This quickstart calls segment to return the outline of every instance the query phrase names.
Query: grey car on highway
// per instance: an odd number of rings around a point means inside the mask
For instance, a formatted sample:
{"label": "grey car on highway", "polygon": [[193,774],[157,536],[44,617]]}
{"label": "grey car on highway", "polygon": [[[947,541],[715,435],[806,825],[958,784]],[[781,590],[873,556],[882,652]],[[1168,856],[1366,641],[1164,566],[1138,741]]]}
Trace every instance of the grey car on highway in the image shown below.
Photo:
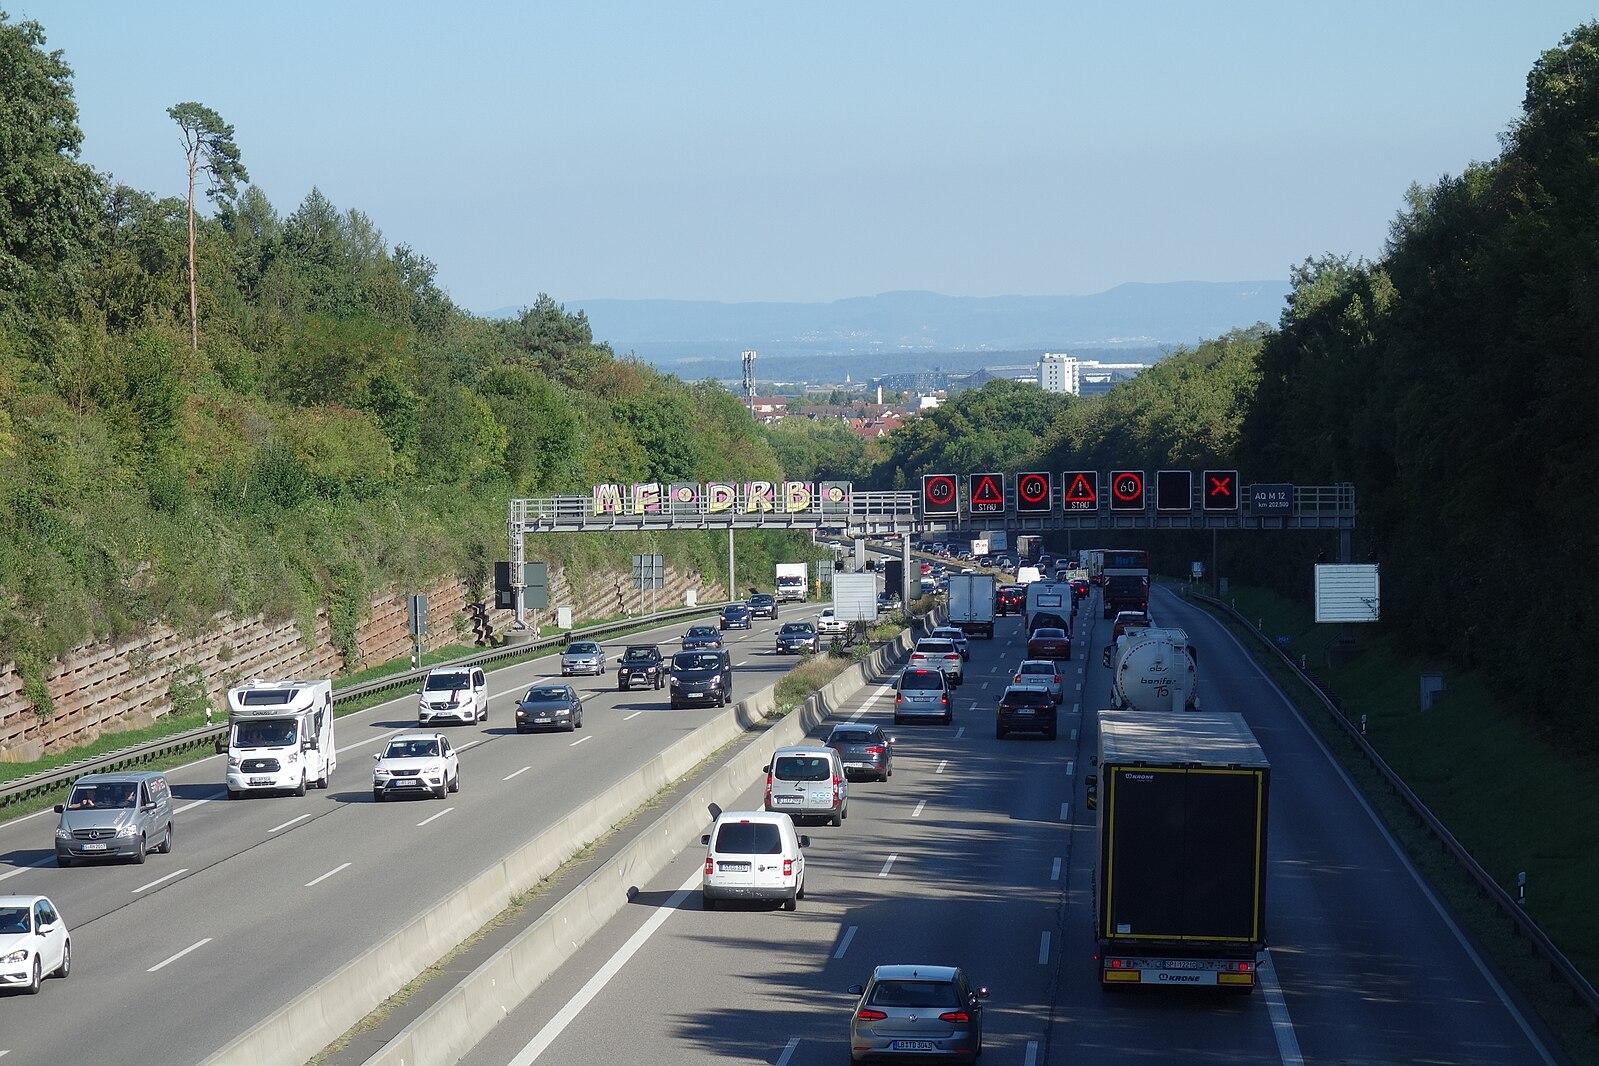
{"label": "grey car on highway", "polygon": [[599,643],[591,641],[579,641],[569,644],[563,652],[560,659],[562,677],[580,674],[600,675],[605,673],[607,666],[605,652]]}
{"label": "grey car on highway", "polygon": [[574,731],[583,727],[583,706],[580,698],[572,686],[564,684],[540,684],[531,687],[519,701],[515,714],[517,733],[552,730]]}
{"label": "grey car on highway", "polygon": [[55,836],[55,860],[63,868],[81,860],[120,858],[143,864],[150,849],[166,854],[172,850],[174,813],[172,794],[164,774],[152,771],[88,774],[77,779],[66,803],[54,806],[60,817]]}
{"label": "grey car on highway", "polygon": [[905,965],[876,966],[866,986],[852,985],[847,991],[859,996],[850,1025],[850,1060],[857,1063],[881,1059],[942,1057],[971,1061],[982,1053],[984,1001],[989,995],[987,988],[974,988],[965,973],[957,967]]}
{"label": "grey car on highway", "polygon": [[897,680],[894,707],[894,723],[898,724],[918,719],[935,718],[948,725],[954,719],[948,680],[942,670],[935,667],[910,667],[903,671]]}

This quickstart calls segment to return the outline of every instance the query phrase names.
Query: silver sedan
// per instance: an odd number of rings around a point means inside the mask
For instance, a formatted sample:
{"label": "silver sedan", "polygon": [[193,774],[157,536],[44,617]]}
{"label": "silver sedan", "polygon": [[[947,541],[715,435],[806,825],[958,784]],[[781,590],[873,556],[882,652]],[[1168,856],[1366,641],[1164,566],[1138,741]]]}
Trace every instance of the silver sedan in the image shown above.
{"label": "silver sedan", "polygon": [[563,652],[560,659],[562,677],[580,674],[603,675],[607,668],[606,656],[600,644],[592,641],[578,641],[569,644]]}

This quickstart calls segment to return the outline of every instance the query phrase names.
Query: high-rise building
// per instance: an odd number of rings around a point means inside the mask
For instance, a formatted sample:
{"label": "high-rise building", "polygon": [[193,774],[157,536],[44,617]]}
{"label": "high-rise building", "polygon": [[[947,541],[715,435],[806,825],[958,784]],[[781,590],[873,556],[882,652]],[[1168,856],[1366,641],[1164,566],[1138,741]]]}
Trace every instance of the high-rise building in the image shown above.
{"label": "high-rise building", "polygon": [[1086,360],[1062,353],[1045,353],[1039,361],[1039,384],[1044,391],[1081,396],[1088,396],[1102,394],[1118,383],[1129,379],[1148,367],[1144,363],[1104,363],[1094,360]]}

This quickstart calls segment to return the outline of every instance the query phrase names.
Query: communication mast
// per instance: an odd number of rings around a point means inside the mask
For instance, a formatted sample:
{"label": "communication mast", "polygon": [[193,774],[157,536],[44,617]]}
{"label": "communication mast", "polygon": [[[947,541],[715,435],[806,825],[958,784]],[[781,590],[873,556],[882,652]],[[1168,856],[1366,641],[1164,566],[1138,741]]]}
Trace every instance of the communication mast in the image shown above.
{"label": "communication mast", "polygon": [[744,350],[742,354],[742,386],[746,403],[753,415],[755,406],[754,401],[756,395],[755,384],[754,366],[757,355],[756,350]]}

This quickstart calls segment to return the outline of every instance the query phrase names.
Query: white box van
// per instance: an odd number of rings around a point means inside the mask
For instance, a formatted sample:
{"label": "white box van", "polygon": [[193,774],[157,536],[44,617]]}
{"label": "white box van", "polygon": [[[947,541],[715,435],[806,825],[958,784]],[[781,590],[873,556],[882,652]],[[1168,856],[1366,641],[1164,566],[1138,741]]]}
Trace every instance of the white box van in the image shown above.
{"label": "white box van", "polygon": [[796,817],[822,817],[838,827],[847,816],[847,783],[841,758],[835,749],[814,745],[780,747],[774,752],[772,762],[766,766],[765,810],[784,813]]}
{"label": "white box van", "polygon": [[308,787],[326,788],[337,765],[331,681],[275,681],[253,680],[228,692],[229,720],[227,736],[218,741],[219,748],[226,744],[227,761],[225,781],[229,800],[247,792],[290,791],[303,796]]}
{"label": "white box van", "polygon": [[786,910],[793,911],[805,893],[805,862],[800,849],[810,846],[808,837],[797,834],[792,820],[786,813],[760,812],[723,812],[701,842],[708,847],[702,878],[702,908],[714,911],[718,899],[779,900]]}

